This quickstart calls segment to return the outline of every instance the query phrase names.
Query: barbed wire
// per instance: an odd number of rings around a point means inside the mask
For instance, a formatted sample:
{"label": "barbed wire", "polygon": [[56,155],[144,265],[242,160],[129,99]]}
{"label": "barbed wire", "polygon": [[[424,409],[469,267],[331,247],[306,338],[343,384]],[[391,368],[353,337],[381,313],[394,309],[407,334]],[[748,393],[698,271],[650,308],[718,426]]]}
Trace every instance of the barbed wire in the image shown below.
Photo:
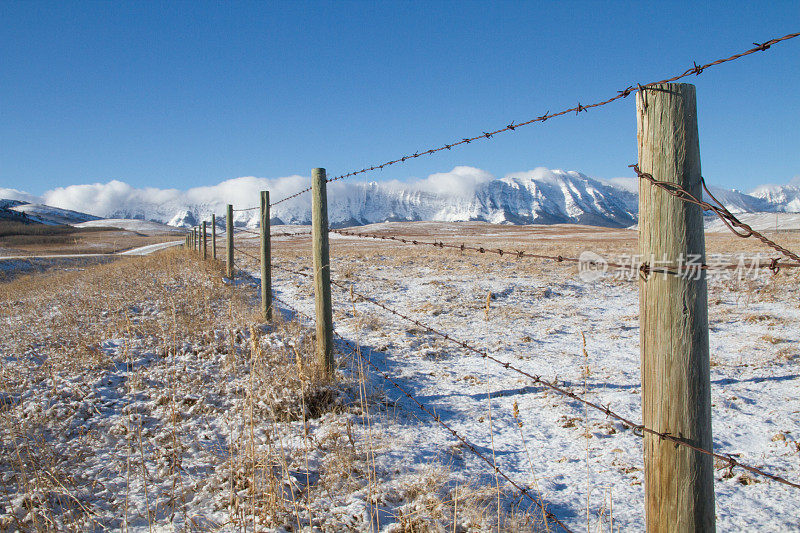
{"label": "barbed wire", "polygon": [[[572,531],[550,511],[546,509],[541,501],[541,495],[538,500],[532,496],[529,489],[518,484],[497,466],[495,461],[491,460],[463,436],[442,420],[440,416],[426,406],[416,398],[405,388],[398,383],[368,358],[363,357],[357,346],[345,338],[334,329],[333,332],[343,343],[347,345],[358,359],[372,368],[380,377],[392,385],[415,404],[421,410],[427,414],[458,440],[475,455],[489,465],[492,470],[502,477],[544,512],[549,520],[553,521],[566,531]],[[273,300],[282,304],[297,315],[314,322],[313,318],[306,314],[301,312],[277,296],[273,295]]]}
{"label": "barbed wire", "polygon": [[[313,188],[309,187],[298,192],[280,200],[270,204],[270,207],[277,205],[281,203],[302,195],[306,193],[306,192],[310,192]],[[333,181],[331,180],[325,180],[328,181]]]}
{"label": "barbed wire", "polygon": [[[630,429],[638,436],[642,437],[646,433],[688,448],[703,454],[711,456],[727,464],[728,468],[738,467],[800,490],[800,484],[788,480],[784,478],[743,463],[735,459],[730,455],[723,455],[694,445],[669,433],[662,433],[634,422],[611,410],[609,406],[604,406],[586,399],[540,376],[531,374],[507,362],[501,360],[469,344],[406,315],[389,307],[373,298],[353,290],[352,285],[348,286],[333,279],[330,283],[396,316],[467,350],[528,378],[534,382],[602,413],[609,417],[620,421],[626,429]],[[274,264],[274,267],[294,274],[306,277],[314,277],[310,274],[294,271]]]}
{"label": "barbed wire", "polygon": [[[270,237],[286,237],[303,236],[310,235],[312,231],[308,231],[300,232],[288,232],[274,233],[270,233]],[[260,237],[261,235],[260,231],[254,231],[240,228],[240,229],[235,230],[234,234],[238,234],[245,233]]]}
{"label": "barbed wire", "polygon": [[310,231],[300,232],[294,232],[296,233],[291,232],[275,233],[271,234],[271,237],[285,237],[306,236],[311,235],[312,232],[309,230]]}
{"label": "barbed wire", "polygon": [[255,210],[260,209],[260,205],[255,206],[246,208],[233,209],[233,212],[242,212]]}
{"label": "barbed wire", "polygon": [[[423,156],[446,150],[476,141],[491,138],[498,134],[515,131],[522,127],[572,113],[579,114],[593,108],[601,107],[628,96],[647,87],[659,84],[670,83],[692,75],[699,75],[709,68],[769,49],[773,45],[800,36],[799,32],[789,34],[760,43],[753,43],[755,47],[729,57],[701,65],[694,62],[692,67],[677,75],[658,81],[642,84],[630,85],[610,98],[587,105],[583,105],[579,102],[577,106],[568,108],[555,113],[547,112],[540,116],[518,123],[512,122],[502,128],[458,140],[438,147],[416,152],[399,158],[327,179],[327,183],[377,170]],[[310,187],[269,205],[276,205],[310,191]]]}
{"label": "barbed wire", "polygon": [[[462,251],[477,252],[483,254],[494,254],[511,258],[524,259],[550,260],[558,263],[583,265],[592,267],[597,266],[603,266],[621,269],[631,269],[633,265],[605,261],[601,262],[557,255],[556,256],[532,253],[523,250],[505,251],[500,248],[493,248],[463,244],[449,244],[442,241],[424,241],[405,236],[384,235],[369,233],[356,233],[351,231],[331,229],[330,232],[353,237],[392,241],[407,244],[421,246],[429,246],[441,249],[447,248]],[[734,270],[741,267],[737,264],[719,265],[709,265],[704,263],[672,267],[656,267],[642,261],[636,269],[646,275],[650,273],[658,273],[680,275],[692,274],[698,270]],[[800,267],[800,262],[796,263],[783,263],[781,267]],[[765,267],[775,271],[771,265]]]}
{"label": "barbed wire", "polygon": [[[713,205],[696,197],[678,184],[666,181],[657,180],[651,174],[642,172],[637,164],[629,165],[640,179],[644,179],[682,201],[700,206],[704,211],[712,211],[737,237],[744,238],[755,237],[763,243],[796,262],[800,262],[800,255],[793,252],[779,245],[751,227],[737,219],[708,189],[702,176],[701,183],[705,193],[718,205]],[[780,269],[777,258],[772,260],[770,269],[776,272]],[[738,232],[735,228],[741,229],[742,233]]]}
{"label": "barbed wire", "polygon": [[235,246],[234,245],[234,250],[245,256],[250,258],[256,261],[260,261],[260,258],[257,257]]}

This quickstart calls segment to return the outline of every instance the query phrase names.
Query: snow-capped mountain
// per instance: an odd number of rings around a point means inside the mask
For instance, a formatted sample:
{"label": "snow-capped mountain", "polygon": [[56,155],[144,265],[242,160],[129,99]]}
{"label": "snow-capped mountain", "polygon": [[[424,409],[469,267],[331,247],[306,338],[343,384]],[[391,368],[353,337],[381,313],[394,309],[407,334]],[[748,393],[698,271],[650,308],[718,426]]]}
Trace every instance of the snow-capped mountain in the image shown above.
{"label": "snow-capped mountain", "polygon": [[[328,190],[329,223],[336,227],[391,221],[443,221],[448,222],[481,220],[494,223],[531,224],[577,223],[613,227],[627,227],[636,221],[636,195],[573,171],[551,170],[540,168],[529,172],[513,174],[501,179],[493,179],[488,174],[482,175],[467,167],[456,167],[451,174],[413,183],[392,182],[330,183]],[[274,224],[311,224],[310,195],[307,194],[272,207],[271,215]],[[225,207],[221,202],[180,206],[168,219],[165,212],[158,219],[177,226],[191,226],[217,212],[219,218]],[[253,227],[258,225],[259,213],[255,210],[234,213],[234,224]],[[114,211],[113,216],[141,217],[144,212]]]}
{"label": "snow-capped mountain", "polygon": [[[101,217],[71,210],[64,209],[36,203],[28,203],[20,201],[13,201],[13,205],[9,205],[8,209],[16,212],[24,216],[27,221],[51,225],[70,225],[88,221],[99,220]],[[0,203],[7,201],[2,200]]]}
{"label": "snow-capped mountain", "polygon": [[[466,190],[457,188],[433,188],[418,184],[410,186],[395,182],[356,184],[334,188],[329,194],[329,218],[332,225],[342,226],[390,221],[417,221],[424,220],[449,222],[479,220],[495,223],[530,224],[576,223],[620,227],[628,226],[635,221],[635,211],[630,195],[579,173],[557,170],[537,169],[530,172],[511,175],[505,178],[483,180]],[[310,206],[307,200],[283,208],[281,203],[273,209],[272,218],[283,223],[310,223]]]}
{"label": "snow-capped mountain", "polygon": [[758,187],[751,192],[752,196],[760,199],[773,206],[775,211],[788,212],[800,212],[800,185],[788,184],[790,185],[765,185]]}
{"label": "snow-capped mountain", "polygon": [[[709,189],[712,195],[730,211],[735,214],[740,213],[766,212],[775,210],[775,205],[761,198],[741,192],[735,189],[726,189],[709,185]],[[713,203],[709,197],[704,193],[704,200]]]}
{"label": "snow-capped mountain", "polygon": [[[604,182],[577,172],[542,168],[511,174],[498,180],[483,170],[459,165],[450,171],[411,181],[392,181],[372,182],[349,180],[331,182],[328,186],[329,222],[335,227],[393,221],[485,221],[493,223],[522,224],[576,223],[612,227],[626,227],[636,223],[638,203],[638,182],[636,178],[617,178]],[[232,203],[237,210],[234,214],[235,226],[257,227],[260,216],[258,210],[240,210],[258,205],[260,190],[270,190],[272,202],[282,199],[309,186],[309,177],[291,176],[274,179],[247,177],[231,179],[217,185],[194,188],[187,191],[172,189],[138,189],[119,181],[65,187],[49,191],[38,201],[64,209],[62,220],[68,223],[81,222],[93,217],[150,220],[180,227],[192,227],[216,214],[219,224],[223,226],[226,203]],[[716,187],[711,188],[712,194],[734,213],[781,212],[800,212],[800,187],[793,185],[759,187],[752,194]],[[310,194],[304,194],[271,207],[271,217],[274,224],[310,224]],[[44,208],[26,202],[31,195],[11,189],[0,189],[0,194],[9,190],[18,201],[11,209],[33,212]],[[83,215],[73,211],[82,211],[93,215]]]}

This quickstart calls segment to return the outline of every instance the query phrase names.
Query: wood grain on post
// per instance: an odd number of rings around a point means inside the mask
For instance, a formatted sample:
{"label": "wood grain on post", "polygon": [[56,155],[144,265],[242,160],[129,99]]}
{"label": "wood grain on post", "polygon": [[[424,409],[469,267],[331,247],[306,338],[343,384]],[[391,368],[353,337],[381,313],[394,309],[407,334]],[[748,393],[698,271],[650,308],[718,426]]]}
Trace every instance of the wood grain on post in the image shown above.
{"label": "wood grain on post", "polygon": [[234,279],[234,258],[233,235],[233,206],[229,203],[226,208],[226,274],[229,279]]}
{"label": "wood grain on post", "polygon": [[203,260],[207,260],[207,222],[203,220],[202,225],[202,252]]}
{"label": "wood grain on post", "polygon": [[260,242],[261,246],[260,250],[261,272],[261,292],[262,314],[265,320],[272,320],[272,314],[271,267],[270,217],[269,198],[269,191],[261,191],[260,199],[261,215],[260,228]]}
{"label": "wood grain on post", "polygon": [[211,233],[212,255],[212,259],[215,260],[217,259],[216,235],[216,215],[212,213],[211,226]]}
{"label": "wood grain on post", "polygon": [[[712,450],[709,349],[706,272],[698,271],[673,274],[651,273],[639,280],[643,425],[658,432],[668,433],[701,448]],[[644,442],[646,526],[648,532],[707,532],[715,530],[715,501],[712,457],[645,433]],[[639,169],[657,179],[677,184],[699,199],[702,193],[695,87],[690,84],[660,84],[644,87],[636,96]],[[702,208],[677,199],[644,179],[639,179],[639,250],[641,261],[653,266],[685,266],[690,257],[696,264],[705,263],[704,226]]]}
{"label": "wood grain on post", "polygon": [[326,183],[326,172],[324,168],[314,168],[312,172],[312,236],[316,323],[317,358],[327,377],[333,377],[334,364],[333,353],[333,328],[330,277],[329,243]]}

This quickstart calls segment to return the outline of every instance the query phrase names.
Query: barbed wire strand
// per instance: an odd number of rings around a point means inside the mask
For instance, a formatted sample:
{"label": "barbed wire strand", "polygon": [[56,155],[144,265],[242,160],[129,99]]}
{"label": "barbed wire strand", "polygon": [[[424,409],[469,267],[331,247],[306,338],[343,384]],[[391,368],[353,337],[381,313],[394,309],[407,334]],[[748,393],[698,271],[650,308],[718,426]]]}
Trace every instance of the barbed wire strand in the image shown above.
{"label": "barbed wire strand", "polygon": [[234,250],[245,256],[250,258],[256,261],[260,261],[260,258],[257,257],[239,248],[234,246]]}
{"label": "barbed wire strand", "polygon": [[[502,477],[544,512],[549,520],[554,522],[567,532],[572,531],[551,512],[547,509],[541,501],[541,495],[538,500],[531,494],[529,489],[520,485],[498,467],[493,461],[483,454],[468,440],[445,422],[430,409],[417,399],[405,388],[399,384],[369,359],[362,356],[357,346],[345,338],[334,329],[333,333],[345,344],[350,348],[352,352],[359,360],[368,365],[383,379],[388,382],[414,403],[417,407],[428,415],[457,439],[476,456],[489,465],[492,470]],[[297,315],[314,322],[313,318],[306,314],[299,311],[277,296],[273,295],[273,299],[282,304]]]}
{"label": "barbed wire strand", "polygon": [[[668,433],[662,433],[634,422],[612,411],[609,406],[604,406],[590,401],[540,376],[531,374],[476,348],[469,344],[401,313],[370,297],[355,291],[349,286],[331,279],[331,284],[351,293],[376,306],[396,316],[482,357],[524,376],[530,379],[536,383],[603,413],[608,417],[618,420],[628,429],[632,429],[635,435],[642,436],[646,433],[715,458],[726,463],[729,468],[738,467],[765,477],[794,488],[800,489],[799,484],[749,465],[740,462],[729,455],[720,454],[694,445]],[[313,277],[309,274],[295,271],[276,265],[272,267],[305,277]]]}
{"label": "barbed wire strand", "polygon": [[[270,237],[288,237],[303,236],[310,235],[312,231],[308,231],[300,232],[290,232],[270,233]],[[261,235],[260,231],[255,231],[247,229],[239,228],[234,231],[234,235],[244,233],[260,237]]]}
{"label": "barbed wire strand", "polygon": [[[642,172],[637,164],[629,165],[639,177],[662,189],[671,195],[685,202],[700,206],[705,211],[711,211],[737,236],[741,238],[754,237],[768,246],[796,262],[800,262],[800,255],[793,252],[779,245],[748,225],[737,219],[708,189],[702,176],[701,183],[705,192],[717,205],[699,199],[678,184],[666,181],[658,180],[648,173]],[[776,272],[780,267],[789,265],[778,265],[778,259],[773,259],[770,269]],[[743,230],[740,233],[736,228]]]}
{"label": "barbed wire strand", "polygon": [[[462,244],[449,244],[442,241],[424,241],[405,236],[384,235],[369,233],[357,233],[352,231],[331,229],[330,232],[346,236],[398,242],[405,244],[421,246],[429,246],[441,249],[447,248],[462,251],[494,254],[511,258],[524,259],[550,260],[558,263],[573,264],[582,264],[588,266],[603,266],[621,269],[633,269],[648,273],[681,274],[694,273],[697,269],[704,270],[735,270],[741,266],[732,264],[724,265],[710,265],[703,263],[681,267],[654,267],[642,262],[637,268],[632,264],[609,262],[603,262],[593,261],[559,255],[555,256],[533,253],[522,250],[506,251],[500,248],[492,248]],[[800,262],[796,263],[783,263],[781,267],[800,267]]]}
{"label": "barbed wire strand", "polygon": [[[330,182],[377,170],[426,155],[431,155],[435,153],[479,140],[490,139],[496,135],[502,133],[515,131],[519,128],[568,114],[573,112],[577,115],[590,109],[604,106],[650,86],[666,83],[670,83],[691,75],[698,76],[708,68],[739,59],[757,52],[769,50],[772,45],[800,36],[800,32],[789,34],[760,43],[753,43],[755,47],[723,59],[719,59],[702,65],[693,64],[693,66],[682,73],[662,80],[643,84],[630,85],[613,96],[605,100],[586,105],[579,104],[555,113],[547,112],[540,116],[515,124],[514,121],[502,128],[470,137],[465,137],[460,140],[435,148],[416,152],[387,162],[337,176],[326,180]],[[275,202],[269,205],[274,206],[310,191],[310,187]]]}

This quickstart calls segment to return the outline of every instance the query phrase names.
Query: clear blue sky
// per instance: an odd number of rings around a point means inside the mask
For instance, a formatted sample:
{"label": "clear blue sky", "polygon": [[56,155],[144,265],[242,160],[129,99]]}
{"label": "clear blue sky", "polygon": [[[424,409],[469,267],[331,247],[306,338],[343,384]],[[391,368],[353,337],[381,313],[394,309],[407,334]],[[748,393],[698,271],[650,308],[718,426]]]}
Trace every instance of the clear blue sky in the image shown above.
{"label": "clear blue sky", "polygon": [[[189,188],[243,175],[270,177],[310,173],[311,167],[324,166],[332,176],[573,105],[602,99],[632,83],[652,81],[681,72],[687,67],[738,52],[764,40],[800,30],[799,1],[749,2],[212,2],[4,2],[0,6],[0,185],[37,194],[53,187],[118,179],[137,186]],[[690,81],[697,84],[703,173],[714,184],[746,189],[764,182],[783,183],[800,174],[800,37],[757,55],[711,69]],[[539,166],[577,170],[600,179],[630,175],[627,165],[636,160],[634,98],[583,114],[558,119],[370,175],[369,179],[422,177],[460,165],[477,166],[498,176]]]}

